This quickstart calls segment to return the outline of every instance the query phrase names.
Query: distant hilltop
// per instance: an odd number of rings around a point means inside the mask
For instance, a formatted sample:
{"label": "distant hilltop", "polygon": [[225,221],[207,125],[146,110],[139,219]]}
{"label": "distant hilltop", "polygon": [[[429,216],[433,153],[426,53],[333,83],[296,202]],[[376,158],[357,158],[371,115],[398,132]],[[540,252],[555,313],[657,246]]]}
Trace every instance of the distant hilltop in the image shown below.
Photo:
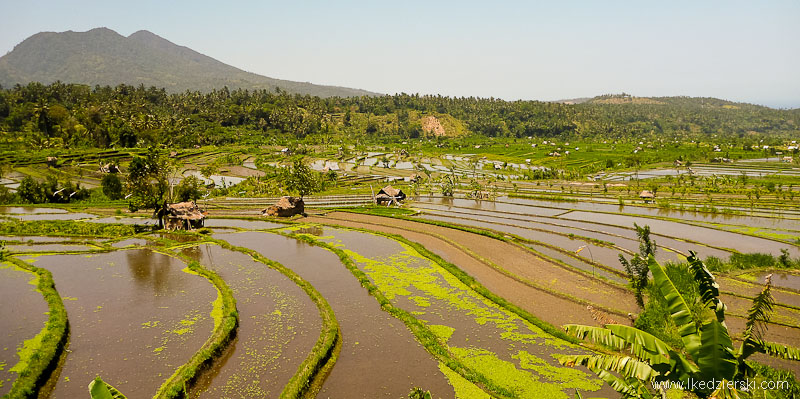
{"label": "distant hilltop", "polygon": [[177,45],[149,31],[142,30],[125,37],[108,28],[97,28],[86,32],[42,32],[29,37],[0,59],[0,85],[5,87],[32,82],[47,84],[58,81],[91,85],[115,86],[122,83],[131,85],[164,88],[169,92],[200,91],[206,92],[226,86],[231,89],[264,89],[273,91],[277,88],[290,93],[327,97],[375,96],[380,94],[358,89],[330,86],[276,79],[244,71],[197,52],[189,48]]}
{"label": "distant hilltop", "polygon": [[639,105],[665,105],[695,107],[705,108],[746,109],[759,109],[770,108],[764,106],[746,103],[736,102],[716,98],[708,97],[670,96],[672,97],[640,97],[622,92],[621,94],[606,94],[593,97],[584,97],[580,98],[556,100],[550,102],[570,105],[573,104],[603,104],[622,105],[626,104]]}

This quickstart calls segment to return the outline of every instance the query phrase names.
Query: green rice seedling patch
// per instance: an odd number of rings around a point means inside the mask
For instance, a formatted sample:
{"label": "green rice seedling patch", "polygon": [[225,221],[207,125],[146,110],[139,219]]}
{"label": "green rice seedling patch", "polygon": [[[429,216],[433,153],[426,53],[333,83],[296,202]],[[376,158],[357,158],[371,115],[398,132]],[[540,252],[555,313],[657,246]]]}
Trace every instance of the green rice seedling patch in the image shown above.
{"label": "green rice seedling patch", "polygon": [[466,379],[443,363],[439,363],[439,369],[444,374],[455,391],[455,395],[457,399],[490,399],[493,397],[488,394]]}
{"label": "green rice seedling patch", "polygon": [[28,221],[8,220],[0,223],[0,234],[7,235],[34,235],[66,237],[101,237],[116,238],[135,235],[135,230],[132,225],[110,224],[89,223],[70,220],[60,221],[47,220],[37,221]]}
{"label": "green rice seedling patch", "polygon": [[793,232],[749,226],[735,226],[721,225],[717,224],[716,227],[733,232],[740,233],[753,236],[766,238],[774,240],[783,241],[791,243],[795,243],[800,237],[800,232]]}

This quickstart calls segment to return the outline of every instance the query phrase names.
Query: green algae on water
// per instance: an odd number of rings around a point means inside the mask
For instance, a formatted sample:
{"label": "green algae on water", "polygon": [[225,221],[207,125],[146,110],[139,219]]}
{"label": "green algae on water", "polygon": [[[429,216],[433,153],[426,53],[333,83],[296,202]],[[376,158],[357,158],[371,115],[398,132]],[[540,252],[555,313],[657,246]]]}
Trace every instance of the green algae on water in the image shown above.
{"label": "green algae on water", "polygon": [[472,383],[448,367],[443,363],[439,362],[439,370],[444,374],[455,391],[455,395],[456,399],[490,399],[493,397],[488,394]]}

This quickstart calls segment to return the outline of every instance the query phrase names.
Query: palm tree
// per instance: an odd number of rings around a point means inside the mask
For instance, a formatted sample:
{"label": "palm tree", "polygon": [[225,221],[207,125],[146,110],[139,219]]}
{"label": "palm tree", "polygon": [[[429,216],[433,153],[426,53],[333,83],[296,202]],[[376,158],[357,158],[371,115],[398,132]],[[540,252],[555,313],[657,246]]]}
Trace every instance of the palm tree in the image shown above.
{"label": "palm tree", "polygon": [[[754,300],[748,315],[741,345],[738,350],[734,347],[724,319],[726,307],[720,300],[718,287],[713,276],[694,252],[690,250],[691,254],[687,259],[690,271],[699,285],[700,297],[709,314],[693,315],[688,304],[660,265],[650,255],[648,265],[653,275],[653,282],[665,298],[670,315],[681,336],[685,351],[676,350],[651,334],[626,325],[610,324],[602,328],[582,325],[564,325],[567,333],[625,353],[619,354],[601,353],[589,355],[560,356],[559,362],[564,365],[584,365],[625,397],[644,398],[654,397],[647,386],[653,383],[677,383],[701,397],[738,398],[739,392],[735,389],[721,389],[705,386],[705,382],[739,381],[755,377],[755,371],[744,361],[752,354],[758,352],[790,360],[800,360],[800,350],[765,341],[763,337],[774,303],[770,292],[771,282],[768,276],[763,290]],[[703,387],[693,383],[704,381]]]}

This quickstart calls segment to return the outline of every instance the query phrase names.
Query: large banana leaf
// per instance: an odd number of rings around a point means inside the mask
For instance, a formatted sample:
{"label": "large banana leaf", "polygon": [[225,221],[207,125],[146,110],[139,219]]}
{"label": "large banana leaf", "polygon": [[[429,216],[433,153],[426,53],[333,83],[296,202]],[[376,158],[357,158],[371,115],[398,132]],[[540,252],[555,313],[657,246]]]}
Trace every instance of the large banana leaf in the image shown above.
{"label": "large banana leaf", "polygon": [[636,357],[640,359],[649,361],[651,365],[662,363],[669,363],[669,353],[672,349],[665,343],[656,337],[644,331],[625,325],[614,324],[606,326],[613,334],[629,343],[631,347],[631,353]]}
{"label": "large banana leaf", "polygon": [[619,351],[626,349],[628,345],[624,340],[616,336],[609,330],[605,328],[590,326],[572,324],[568,324],[563,326],[567,334],[569,334],[583,340],[587,339],[595,343],[603,345]]}
{"label": "large banana leaf", "polygon": [[91,399],[126,399],[126,397],[115,388],[113,386],[109,385],[103,381],[99,376],[89,384],[89,388]]}
{"label": "large banana leaf", "polygon": [[628,379],[626,380],[618,377],[604,370],[596,369],[590,369],[602,380],[610,386],[616,391],[622,394],[626,398],[638,398],[653,399],[652,395],[641,381],[634,379]]}
{"label": "large banana leaf", "polygon": [[800,349],[793,347],[786,346],[781,344],[763,341],[762,342],[762,351],[768,355],[789,360],[800,361]]}
{"label": "large banana leaf", "polygon": [[631,348],[631,353],[636,357],[641,360],[647,361],[653,369],[666,378],[672,380],[684,380],[696,375],[700,371],[698,367],[690,362],[682,355],[654,336],[648,333],[629,326],[621,325],[608,325],[607,328],[611,330],[614,335],[632,343]]}
{"label": "large banana leaf", "polygon": [[642,381],[651,381],[660,375],[647,363],[628,356],[596,354],[594,355],[563,355],[558,357],[558,361],[563,365],[569,366],[582,365],[590,369],[604,370],[616,372],[627,378],[635,378]]}
{"label": "large banana leaf", "polygon": [[650,256],[648,262],[648,266],[653,276],[653,280],[659,290],[666,300],[669,312],[681,336],[685,349],[690,356],[694,359],[698,358],[701,344],[699,335],[690,310],[684,299],[666,274],[663,268],[655,261],[654,257]]}
{"label": "large banana leaf", "polygon": [[700,330],[701,344],[699,355],[695,360],[701,371],[701,375],[707,380],[714,379],[718,380],[721,379],[731,380],[736,376],[738,361],[734,353],[734,348],[727,329],[719,321],[713,320],[703,325]]}
{"label": "large banana leaf", "polygon": [[695,281],[699,283],[699,291],[704,305],[715,313],[717,319],[720,323],[724,323],[726,306],[719,300],[719,286],[716,282],[714,277],[698,257],[694,251],[690,251],[690,255],[687,259],[690,271],[693,273]]}
{"label": "large banana leaf", "polygon": [[713,391],[709,397],[711,399],[742,399],[742,397],[737,390],[730,387],[728,387],[728,380],[722,380],[715,391]]}
{"label": "large banana leaf", "polygon": [[772,311],[775,302],[771,292],[771,275],[766,278],[765,285],[761,292],[755,297],[751,306],[748,312],[745,329],[743,333],[743,342],[739,352],[739,358],[743,360],[756,352],[766,352],[763,348],[763,336],[766,330]]}

